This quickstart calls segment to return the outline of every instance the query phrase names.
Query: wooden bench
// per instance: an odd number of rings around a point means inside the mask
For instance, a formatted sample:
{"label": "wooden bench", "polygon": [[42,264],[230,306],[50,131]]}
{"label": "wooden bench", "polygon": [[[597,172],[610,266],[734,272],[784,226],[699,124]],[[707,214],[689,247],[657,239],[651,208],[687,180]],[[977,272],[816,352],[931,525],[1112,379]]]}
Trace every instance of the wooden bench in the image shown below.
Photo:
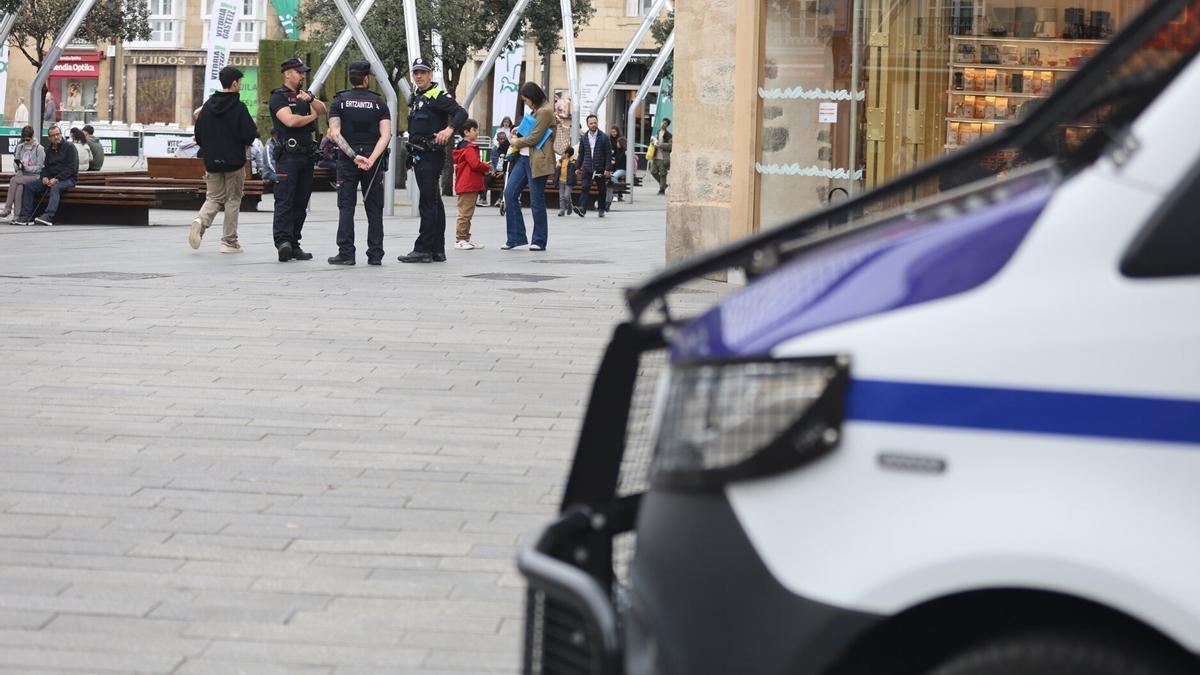
{"label": "wooden bench", "polygon": [[[545,189],[545,195],[547,208],[559,207],[560,191],[558,187],[548,182]],[[503,183],[488,189],[488,203],[495,203],[503,198]],[[623,181],[608,185],[608,193],[615,195],[621,195],[628,194],[628,185]],[[580,185],[571,185],[571,197],[572,203],[576,203],[583,190]],[[589,207],[593,205],[599,194],[598,186],[594,183],[590,187]],[[525,205],[529,205],[529,191],[527,185],[522,191],[521,203]]]}
{"label": "wooden bench", "polygon": [[[171,187],[121,186],[78,184],[63,194],[59,210],[55,217],[55,224],[149,225],[149,210],[153,208],[175,208],[177,203],[195,201],[195,191],[189,188]],[[0,174],[0,199],[7,199],[8,182]],[[42,204],[34,215],[39,215],[48,196],[43,195]]]}
{"label": "wooden bench", "polygon": [[[199,158],[168,158],[148,157],[147,162],[147,171],[142,176],[115,176],[108,180],[106,184],[124,187],[180,187],[192,189],[197,196],[189,203],[184,201],[163,208],[198,209],[203,204],[207,186],[204,179],[206,171],[203,160]],[[244,169],[246,177],[240,211],[256,212],[264,192],[269,192],[264,181],[250,178],[250,165],[248,161]]]}

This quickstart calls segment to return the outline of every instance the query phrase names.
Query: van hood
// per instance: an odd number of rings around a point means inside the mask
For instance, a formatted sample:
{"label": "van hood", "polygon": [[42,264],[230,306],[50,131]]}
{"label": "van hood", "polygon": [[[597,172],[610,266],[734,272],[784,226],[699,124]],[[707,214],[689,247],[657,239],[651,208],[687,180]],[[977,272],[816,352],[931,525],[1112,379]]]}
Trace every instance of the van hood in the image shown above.
{"label": "van hood", "polygon": [[980,208],[943,218],[931,213],[922,220],[901,216],[891,222],[817,246],[756,281],[691,322],[671,339],[673,360],[764,356],[780,343],[817,330],[960,294],[982,285],[1003,268],[1048,203],[1054,190],[1052,186],[1038,186],[1006,199],[1001,199]]}

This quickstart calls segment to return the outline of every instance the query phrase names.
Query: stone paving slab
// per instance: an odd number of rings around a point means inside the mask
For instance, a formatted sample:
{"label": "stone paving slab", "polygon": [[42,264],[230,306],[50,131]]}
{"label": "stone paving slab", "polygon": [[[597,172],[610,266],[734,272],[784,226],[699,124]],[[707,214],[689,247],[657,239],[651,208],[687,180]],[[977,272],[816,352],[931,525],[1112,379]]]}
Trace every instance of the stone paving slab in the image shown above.
{"label": "stone paving slab", "polygon": [[[415,237],[416,221],[404,213],[385,219],[387,257],[383,266],[330,267],[336,224],[335,195],[317,193],[302,241],[315,260],[279,264],[270,243],[270,212],[242,214],[243,255],[221,255],[215,228],[197,252],[186,245],[190,212],[153,211],[153,227],[70,226],[28,228],[0,225],[0,600],[0,672],[323,673],[479,674],[518,671],[522,621],[522,583],[513,563],[517,549],[555,511],[594,371],[613,325],[625,315],[621,291],[663,264],[663,198],[645,195],[601,220],[551,217],[549,252],[502,251],[504,224],[495,209],[478,209],[473,232],[486,250],[450,253],[446,264],[408,266],[395,262]],[[683,306],[703,308],[727,291],[723,284],[697,281]]]}

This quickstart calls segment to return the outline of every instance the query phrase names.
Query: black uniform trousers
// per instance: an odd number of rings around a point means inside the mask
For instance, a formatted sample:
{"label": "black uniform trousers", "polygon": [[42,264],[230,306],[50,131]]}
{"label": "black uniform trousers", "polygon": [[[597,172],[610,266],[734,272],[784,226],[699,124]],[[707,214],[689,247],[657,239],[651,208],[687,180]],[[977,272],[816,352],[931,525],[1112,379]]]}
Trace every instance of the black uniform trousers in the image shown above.
{"label": "black uniform trousers", "polygon": [[274,200],[273,227],[274,244],[278,247],[285,242],[298,246],[301,239],[301,232],[306,218],[307,210],[312,190],[314,169],[312,161],[307,152],[302,154],[284,152],[280,154],[276,167],[277,182],[273,189]]}
{"label": "black uniform trousers", "polygon": [[602,172],[596,175],[590,170],[586,170],[582,172],[581,192],[578,207],[582,211],[587,212],[590,199],[590,190],[593,180],[597,186],[598,193],[597,210],[601,212],[605,211],[606,199],[607,180]]}
{"label": "black uniform trousers", "polygon": [[339,152],[336,169],[339,216],[337,239],[339,255],[351,257],[355,256],[355,239],[354,222],[358,190],[362,190],[367,223],[367,258],[380,259],[384,256],[383,243],[383,224],[382,213],[384,201],[384,180],[386,172],[382,157],[367,171],[360,170],[353,160]]}
{"label": "black uniform trousers", "polygon": [[414,245],[414,251],[429,253],[445,253],[445,239],[446,217],[440,191],[440,181],[445,163],[445,146],[435,145],[433,152],[422,154],[420,159],[415,163],[414,171],[419,191],[419,202],[420,224],[419,234]]}

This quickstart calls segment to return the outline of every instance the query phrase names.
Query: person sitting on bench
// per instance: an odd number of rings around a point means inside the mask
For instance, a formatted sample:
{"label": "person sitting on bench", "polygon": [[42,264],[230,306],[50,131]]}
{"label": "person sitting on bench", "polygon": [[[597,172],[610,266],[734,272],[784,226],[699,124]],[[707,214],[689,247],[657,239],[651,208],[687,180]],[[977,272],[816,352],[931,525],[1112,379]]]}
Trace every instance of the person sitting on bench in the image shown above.
{"label": "person sitting on bench", "polygon": [[28,186],[28,194],[24,195],[21,213],[18,224],[29,225],[44,192],[50,190],[49,200],[44,214],[32,222],[47,226],[52,225],[64,192],[75,186],[78,170],[78,155],[73,144],[64,141],[62,131],[57,127],[50,127],[48,134],[50,144],[45,153],[46,157],[41,173],[41,181]]}

